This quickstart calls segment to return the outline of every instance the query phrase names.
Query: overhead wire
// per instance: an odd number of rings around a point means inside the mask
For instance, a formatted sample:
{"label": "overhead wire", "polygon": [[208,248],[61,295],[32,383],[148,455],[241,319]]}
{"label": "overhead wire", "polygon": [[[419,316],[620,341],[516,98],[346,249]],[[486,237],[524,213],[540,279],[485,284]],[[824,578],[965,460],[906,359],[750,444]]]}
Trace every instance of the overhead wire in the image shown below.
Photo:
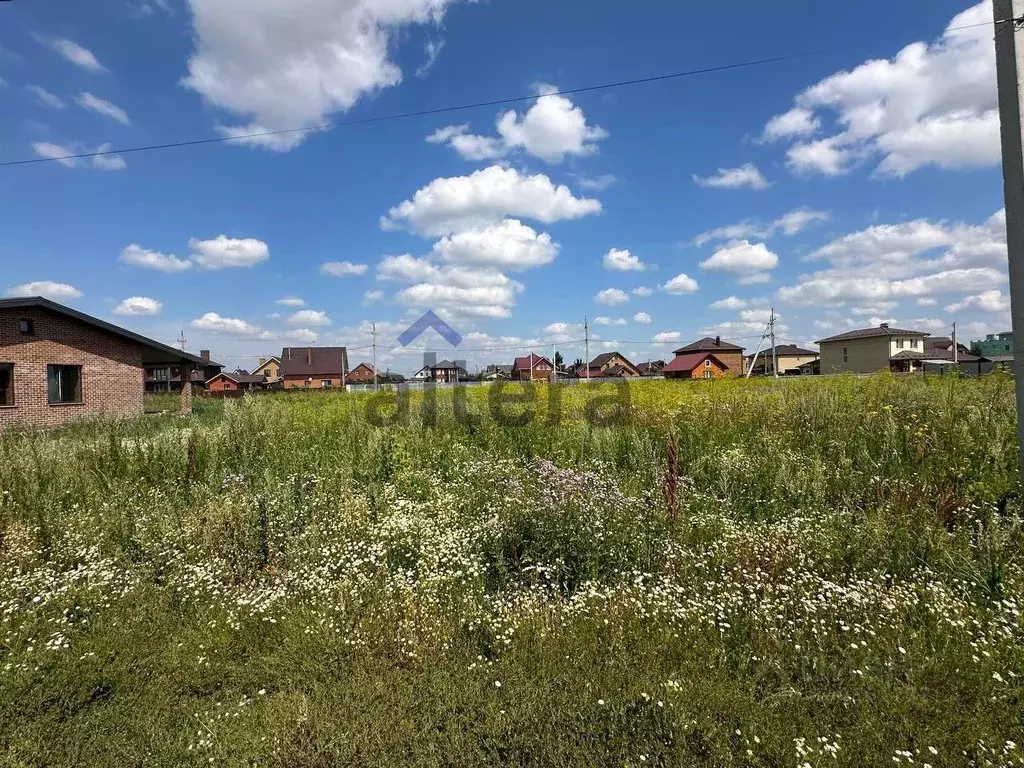
{"label": "overhead wire", "polygon": [[71,161],[98,157],[248,140],[301,133],[319,132],[333,128],[348,127],[445,114],[487,107],[513,104],[558,96],[565,96],[632,86],[765,65],[820,55],[821,50],[798,53],[700,68],[560,90],[543,93],[484,100],[470,103],[344,120],[331,121],[315,125],[268,131],[229,135],[102,150],[57,156],[0,161],[0,167]]}

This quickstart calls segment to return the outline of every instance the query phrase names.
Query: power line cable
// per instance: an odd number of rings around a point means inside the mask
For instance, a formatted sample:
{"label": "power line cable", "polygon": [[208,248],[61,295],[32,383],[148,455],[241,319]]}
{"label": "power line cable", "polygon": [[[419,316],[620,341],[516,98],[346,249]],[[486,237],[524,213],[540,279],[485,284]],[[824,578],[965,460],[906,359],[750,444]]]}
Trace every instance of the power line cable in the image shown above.
{"label": "power line cable", "polygon": [[237,141],[276,136],[321,131],[328,129],[394,121],[403,119],[444,114],[486,107],[513,104],[556,96],[565,96],[664,81],[758,66],[820,55],[822,51],[806,52],[721,65],[561,90],[543,94],[535,94],[487,100],[465,104],[412,111],[379,116],[329,122],[311,126],[191,140],[178,141],[52,157],[44,157],[0,162],[0,167],[4,167],[84,159],[105,156]]}

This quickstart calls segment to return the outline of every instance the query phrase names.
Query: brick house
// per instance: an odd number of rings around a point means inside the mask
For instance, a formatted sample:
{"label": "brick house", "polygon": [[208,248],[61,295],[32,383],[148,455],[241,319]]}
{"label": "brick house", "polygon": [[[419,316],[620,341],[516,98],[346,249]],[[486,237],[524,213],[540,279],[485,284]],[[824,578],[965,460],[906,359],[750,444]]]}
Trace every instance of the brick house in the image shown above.
{"label": "brick house", "polygon": [[554,368],[549,358],[533,353],[525,356],[515,357],[511,372],[511,379],[516,380],[550,380]]}
{"label": "brick house", "polygon": [[250,374],[244,371],[235,371],[233,372],[221,372],[206,382],[206,389],[213,393],[232,393],[249,391],[255,389],[266,389],[267,381],[263,375]]}
{"label": "brick house", "polygon": [[[179,366],[157,365],[146,365],[145,370],[144,388],[147,393],[154,393],[180,391],[182,387],[181,371]],[[196,367],[191,370],[190,379],[192,386],[199,388],[204,388],[206,382],[221,372],[224,366],[211,360],[209,350],[200,350],[200,356],[206,363],[201,367]]]}
{"label": "brick house", "polygon": [[433,381],[437,383],[456,383],[468,381],[471,378],[465,368],[456,361],[445,360],[430,366],[430,374]]}
{"label": "brick house", "polygon": [[349,373],[346,380],[347,384],[366,384],[373,383],[375,374],[374,368],[371,364],[363,362],[358,365],[353,369]]}
{"label": "brick house", "polygon": [[[640,372],[635,365],[621,354],[616,351],[600,354],[589,363],[590,377],[631,378],[641,376]],[[586,376],[586,368],[581,372],[581,376]]]}
{"label": "brick house", "polygon": [[675,358],[663,367],[661,373],[667,379],[709,379],[725,377],[731,375],[728,368],[716,354],[708,352],[690,352],[692,353],[677,354]]}
{"label": "brick house", "polygon": [[344,387],[347,381],[348,367],[346,347],[287,347],[282,350],[280,369],[280,375],[285,389],[301,388],[312,389],[336,388]]}
{"label": "brick house", "polygon": [[650,360],[638,364],[636,367],[642,377],[651,377],[661,375],[661,371],[665,366],[665,360]]}
{"label": "brick house", "polygon": [[676,350],[673,354],[677,356],[697,352],[710,352],[726,367],[726,376],[742,376],[744,372],[743,354],[744,348],[721,339],[719,335],[713,338],[706,337]]}
{"label": "brick house", "polygon": [[[190,379],[193,368],[202,368],[208,361],[43,298],[42,297],[0,299],[0,429],[14,425],[54,427],[91,415],[130,417],[143,414],[144,370],[150,366],[175,366]],[[192,387],[184,387],[180,395],[180,411],[189,414],[192,404]]]}

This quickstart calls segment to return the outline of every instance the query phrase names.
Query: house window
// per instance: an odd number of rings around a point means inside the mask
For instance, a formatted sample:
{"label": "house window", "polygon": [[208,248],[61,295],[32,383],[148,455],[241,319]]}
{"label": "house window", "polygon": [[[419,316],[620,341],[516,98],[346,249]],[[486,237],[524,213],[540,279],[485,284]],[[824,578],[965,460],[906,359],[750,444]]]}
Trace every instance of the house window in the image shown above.
{"label": "house window", "polygon": [[712,374],[710,370],[704,370],[702,378],[706,379],[710,379],[712,376]]}
{"label": "house window", "polygon": [[73,365],[47,365],[48,403],[55,404],[82,403],[82,392],[81,381],[82,367]]}
{"label": "house window", "polygon": [[844,346],[843,348],[842,346],[842,354],[843,362],[846,363],[848,362],[848,348]]}
{"label": "house window", "polygon": [[710,359],[706,359],[704,362],[704,364],[705,368],[709,368],[711,367],[711,363]]}
{"label": "house window", "polygon": [[321,387],[324,388],[331,388],[332,386],[332,381],[328,379],[321,381]]}
{"label": "house window", "polygon": [[32,319],[26,318],[21,318],[19,321],[19,332],[23,335],[34,335],[34,323]]}
{"label": "house window", "polygon": [[7,363],[0,363],[0,407],[10,407],[15,405],[14,396],[13,369],[13,364]]}
{"label": "house window", "polygon": [[152,370],[151,375],[152,380],[157,381],[167,381],[169,377],[169,369],[165,368],[158,368]]}
{"label": "house window", "polygon": [[911,342],[911,347],[914,348],[918,347],[918,339],[912,339]]}
{"label": "house window", "polygon": [[901,338],[896,340],[896,347],[900,349],[904,348],[904,339]]}

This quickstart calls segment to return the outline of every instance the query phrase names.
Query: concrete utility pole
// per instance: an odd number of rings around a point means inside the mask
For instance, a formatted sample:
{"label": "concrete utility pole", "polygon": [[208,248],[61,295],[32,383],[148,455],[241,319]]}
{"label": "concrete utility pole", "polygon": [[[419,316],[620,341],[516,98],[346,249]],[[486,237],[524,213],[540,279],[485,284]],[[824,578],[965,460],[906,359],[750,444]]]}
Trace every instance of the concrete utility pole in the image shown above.
{"label": "concrete utility pole", "polygon": [[552,342],[552,358],[551,362],[552,366],[551,382],[552,384],[556,383],[557,379],[557,367],[555,361],[557,355],[556,344]]}
{"label": "concrete utility pole", "polygon": [[589,384],[590,376],[589,353],[589,335],[587,319],[585,315],[585,322],[584,326],[585,332],[585,360],[584,360],[586,375],[585,377]]}
{"label": "concrete utility pole", "polygon": [[1009,282],[1013,339],[1015,385],[1018,418],[1019,460],[1021,479],[1024,480],[1024,151],[1022,140],[1021,100],[1019,90],[1019,66],[1018,43],[1024,43],[1017,20],[1024,11],[1024,0],[993,0],[997,77],[1007,238]]}
{"label": "concrete utility pole", "polygon": [[952,335],[953,355],[953,359],[954,365],[958,365],[958,350],[956,328],[956,322],[952,322]]}
{"label": "concrete utility pole", "polygon": [[372,323],[373,353],[373,360],[372,364],[373,370],[373,378],[374,390],[377,390],[378,386],[377,364],[376,345],[377,331],[376,333],[375,323]]}
{"label": "concrete utility pole", "polygon": [[774,307],[771,308],[770,323],[770,340],[772,351],[772,365],[774,378],[778,378],[777,353],[775,331],[775,320]]}
{"label": "concrete utility pole", "polygon": [[[759,341],[754,354],[746,371],[745,378],[749,379],[756,365],[758,356],[761,352],[761,348],[766,338],[768,338],[770,333],[771,321],[769,321]],[[766,355],[765,369],[767,373],[767,353]]]}

